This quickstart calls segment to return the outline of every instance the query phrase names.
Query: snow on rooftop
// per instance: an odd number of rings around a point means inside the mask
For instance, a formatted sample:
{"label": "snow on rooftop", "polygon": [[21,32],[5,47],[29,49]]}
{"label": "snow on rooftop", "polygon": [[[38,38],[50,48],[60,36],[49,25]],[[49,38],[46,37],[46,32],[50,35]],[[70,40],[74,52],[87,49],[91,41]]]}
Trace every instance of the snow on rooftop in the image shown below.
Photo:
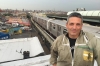
{"label": "snow on rooftop", "polygon": [[50,56],[51,55],[44,55],[46,56],[41,56],[33,58],[26,59],[17,61],[9,62],[0,64],[0,66],[48,66],[46,65],[50,66],[49,60]]}
{"label": "snow on rooftop", "polygon": [[0,62],[11,61],[12,60],[23,59],[23,52],[26,51],[30,51],[30,57],[32,57],[44,52],[43,48],[42,48],[40,43],[38,37],[33,37],[31,38],[24,38],[14,39],[4,40],[0,40]]}
{"label": "snow on rooftop", "polygon": [[[26,59],[17,61],[9,62],[5,63],[1,63],[0,66],[53,66],[51,65],[50,65],[49,61],[50,57],[50,55],[44,55],[46,56],[41,56],[33,58]],[[94,63],[94,66],[98,66],[96,60]]]}

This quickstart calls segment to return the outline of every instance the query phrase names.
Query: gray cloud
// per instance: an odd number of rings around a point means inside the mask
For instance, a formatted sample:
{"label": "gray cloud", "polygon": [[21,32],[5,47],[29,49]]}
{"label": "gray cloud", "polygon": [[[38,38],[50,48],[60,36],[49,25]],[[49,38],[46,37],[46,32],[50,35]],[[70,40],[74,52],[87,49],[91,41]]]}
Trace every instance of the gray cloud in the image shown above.
{"label": "gray cloud", "polygon": [[68,11],[73,10],[77,8],[81,8],[82,7],[87,9],[88,10],[95,10],[99,9],[100,10],[99,6],[100,2],[100,0],[0,0],[0,8],[5,9],[7,8],[12,9],[23,9],[38,10],[57,10]]}

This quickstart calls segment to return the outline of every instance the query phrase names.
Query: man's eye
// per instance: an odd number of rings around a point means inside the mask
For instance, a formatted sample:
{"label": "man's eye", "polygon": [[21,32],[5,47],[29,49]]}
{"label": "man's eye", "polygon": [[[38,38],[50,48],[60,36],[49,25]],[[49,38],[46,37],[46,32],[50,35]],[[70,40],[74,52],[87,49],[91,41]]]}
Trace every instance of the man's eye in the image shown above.
{"label": "man's eye", "polygon": [[77,24],[77,26],[80,26],[80,24]]}
{"label": "man's eye", "polygon": [[71,25],[73,25],[73,23],[68,24]]}

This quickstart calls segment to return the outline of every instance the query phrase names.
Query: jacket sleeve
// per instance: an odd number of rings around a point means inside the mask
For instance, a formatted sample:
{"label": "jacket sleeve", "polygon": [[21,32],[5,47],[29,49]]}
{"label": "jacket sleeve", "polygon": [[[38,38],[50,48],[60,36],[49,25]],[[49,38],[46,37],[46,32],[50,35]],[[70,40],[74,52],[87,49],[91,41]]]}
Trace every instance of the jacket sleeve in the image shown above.
{"label": "jacket sleeve", "polygon": [[92,38],[91,39],[89,42],[90,45],[88,46],[91,46],[93,49],[93,57],[95,61],[96,59],[98,66],[100,66],[100,38],[94,37]]}
{"label": "jacket sleeve", "polygon": [[52,64],[52,65],[57,63],[58,51],[57,44],[58,40],[56,39],[53,43],[51,47],[51,55],[50,60],[50,64]]}
{"label": "jacket sleeve", "polygon": [[96,39],[96,40],[95,53],[96,54],[95,57],[96,61],[97,61],[98,66],[100,66],[100,38]]}

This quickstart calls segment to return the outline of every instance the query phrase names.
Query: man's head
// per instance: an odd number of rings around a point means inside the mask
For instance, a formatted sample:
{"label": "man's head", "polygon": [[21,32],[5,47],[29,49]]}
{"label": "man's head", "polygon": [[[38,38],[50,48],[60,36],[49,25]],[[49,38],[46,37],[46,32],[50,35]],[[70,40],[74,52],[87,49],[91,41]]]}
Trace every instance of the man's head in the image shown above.
{"label": "man's head", "polygon": [[72,13],[68,16],[66,25],[69,35],[70,38],[77,38],[78,37],[80,32],[82,28],[83,22],[83,18],[80,13],[74,12]]}

